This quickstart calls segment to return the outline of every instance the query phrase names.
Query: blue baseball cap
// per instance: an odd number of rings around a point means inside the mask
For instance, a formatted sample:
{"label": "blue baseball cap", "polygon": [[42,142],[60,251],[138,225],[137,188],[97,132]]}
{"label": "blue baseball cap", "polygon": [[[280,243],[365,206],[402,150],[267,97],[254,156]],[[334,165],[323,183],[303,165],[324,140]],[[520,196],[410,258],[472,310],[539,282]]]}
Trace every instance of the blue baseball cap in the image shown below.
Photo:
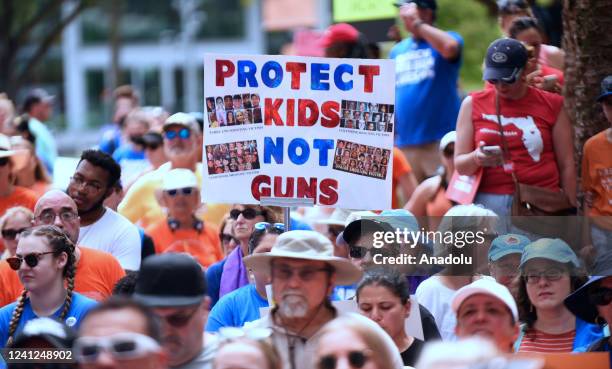
{"label": "blue baseball cap", "polygon": [[597,100],[598,102],[602,100],[606,97],[612,95],[612,75],[609,75],[603,79],[601,83],[601,93],[598,97]]}
{"label": "blue baseball cap", "polygon": [[542,238],[527,245],[523,252],[520,264],[520,268],[522,269],[527,261],[537,258],[541,258],[554,261],[565,264],[566,263],[570,263],[575,267],[579,267],[580,263],[575,253],[566,242],[560,239]]}
{"label": "blue baseball cap", "polygon": [[493,262],[498,260],[503,257],[510,254],[522,254],[526,246],[532,242],[525,236],[517,234],[505,234],[497,237],[493,240],[489,249],[488,254],[489,261]]}
{"label": "blue baseball cap", "polygon": [[519,41],[509,38],[501,38],[492,42],[488,48],[485,60],[485,69],[483,75],[483,80],[488,81],[502,81],[508,83],[514,83],[526,65],[528,58],[528,52],[524,45]]}
{"label": "blue baseball cap", "polygon": [[564,299],[564,305],[576,316],[590,323],[597,323],[597,318],[599,314],[596,306],[589,298],[589,292],[592,288],[596,288],[596,283],[608,277],[612,276],[612,254],[608,253],[599,258],[594,265],[592,275],[586,283]]}

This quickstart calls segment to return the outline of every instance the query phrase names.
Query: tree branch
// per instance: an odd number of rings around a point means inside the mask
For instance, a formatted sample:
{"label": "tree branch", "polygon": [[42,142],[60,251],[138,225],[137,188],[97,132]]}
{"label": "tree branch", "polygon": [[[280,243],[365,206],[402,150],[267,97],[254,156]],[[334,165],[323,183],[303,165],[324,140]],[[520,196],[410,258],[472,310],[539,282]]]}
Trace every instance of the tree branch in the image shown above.
{"label": "tree branch", "polygon": [[14,38],[18,44],[22,45],[26,43],[29,36],[33,29],[38,25],[47,17],[54,14],[54,13],[62,4],[63,0],[51,0],[44,5],[39,11],[39,12],[32,17],[17,33]]}
{"label": "tree branch", "polygon": [[20,86],[38,63],[40,58],[44,56],[65,27],[77,17],[87,6],[85,2],[81,1],[77,7],[67,16],[58,23],[53,30],[48,33],[48,34],[40,44],[35,52],[17,78],[14,79],[16,86]]}

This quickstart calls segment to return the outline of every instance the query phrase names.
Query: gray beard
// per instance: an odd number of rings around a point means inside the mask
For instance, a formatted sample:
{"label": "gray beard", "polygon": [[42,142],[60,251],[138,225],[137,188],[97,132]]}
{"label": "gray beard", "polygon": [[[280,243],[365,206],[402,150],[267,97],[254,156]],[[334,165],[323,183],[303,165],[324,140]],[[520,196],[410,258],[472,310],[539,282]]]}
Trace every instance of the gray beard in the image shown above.
{"label": "gray beard", "polygon": [[308,304],[305,298],[301,296],[293,295],[289,295],[283,297],[279,303],[279,310],[278,310],[282,317],[291,319],[294,318],[304,318],[308,311]]}

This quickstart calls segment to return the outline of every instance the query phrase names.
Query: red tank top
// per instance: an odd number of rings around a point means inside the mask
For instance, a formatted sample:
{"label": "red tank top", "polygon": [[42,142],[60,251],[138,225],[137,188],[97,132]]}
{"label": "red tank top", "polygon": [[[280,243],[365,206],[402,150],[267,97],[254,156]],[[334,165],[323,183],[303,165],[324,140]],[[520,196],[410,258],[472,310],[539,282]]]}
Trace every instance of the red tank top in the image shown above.
{"label": "red tank top", "polygon": [[[529,87],[525,96],[518,100],[505,99],[500,97],[501,117],[504,133],[510,154],[510,158],[514,164],[514,170],[519,182],[559,191],[559,173],[554,152],[552,140],[552,131],[563,104],[563,97],[534,88]],[[471,94],[473,103],[472,116],[474,135],[474,144],[477,148],[480,141],[484,141],[487,146],[497,145],[503,148],[497,121],[495,105],[495,89],[485,89]],[[502,166],[490,168],[485,168],[478,192],[498,194],[511,194],[515,191],[511,175],[504,172]]]}

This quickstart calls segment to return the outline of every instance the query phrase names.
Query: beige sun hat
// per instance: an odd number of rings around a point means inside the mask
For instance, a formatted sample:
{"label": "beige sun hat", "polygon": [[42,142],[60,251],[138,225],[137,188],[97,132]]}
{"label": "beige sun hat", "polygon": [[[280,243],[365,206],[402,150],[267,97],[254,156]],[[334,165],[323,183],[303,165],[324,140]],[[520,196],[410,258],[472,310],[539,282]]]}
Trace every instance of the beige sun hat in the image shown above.
{"label": "beige sun hat", "polygon": [[24,149],[12,149],[11,141],[9,137],[3,134],[0,134],[0,158],[9,157],[13,164],[12,172],[17,172],[22,169],[27,165],[29,154],[28,150]]}
{"label": "beige sun hat", "polygon": [[275,258],[288,258],[304,260],[322,261],[328,263],[335,269],[336,281],[336,285],[349,285],[355,283],[362,278],[363,272],[347,259],[333,256],[333,246],[328,238],[314,231],[295,230],[297,231],[289,231],[279,235],[275,243],[270,252],[251,255],[243,258],[245,265],[249,268],[269,274],[270,270],[271,260]]}

